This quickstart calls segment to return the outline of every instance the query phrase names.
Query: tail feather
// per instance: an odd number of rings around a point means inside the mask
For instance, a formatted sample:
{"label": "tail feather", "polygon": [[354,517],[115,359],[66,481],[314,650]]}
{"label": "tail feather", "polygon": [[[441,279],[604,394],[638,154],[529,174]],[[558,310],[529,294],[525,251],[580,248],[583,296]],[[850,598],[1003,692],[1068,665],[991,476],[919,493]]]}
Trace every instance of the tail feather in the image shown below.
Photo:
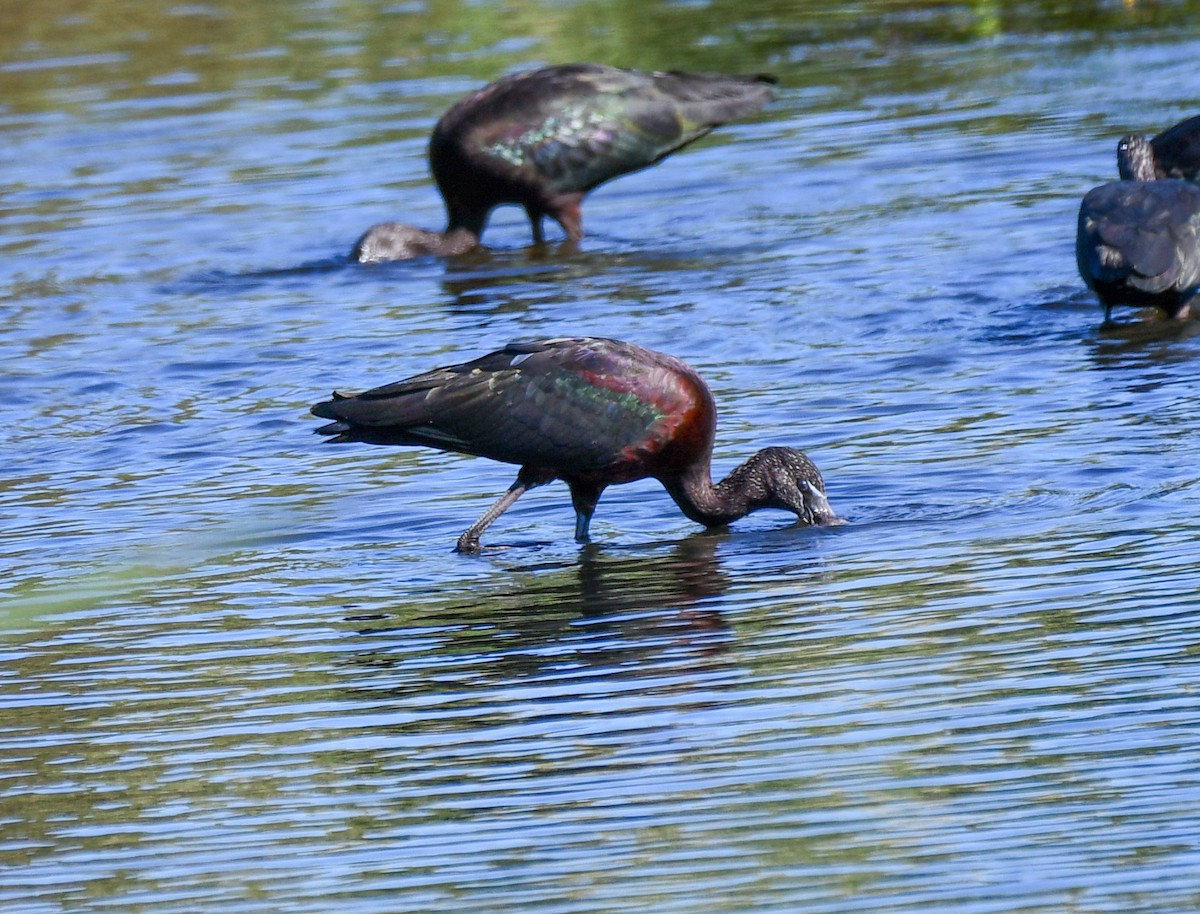
{"label": "tail feather", "polygon": [[310,409],[311,414],[318,417],[328,419],[339,419],[333,407],[334,401],[324,401],[313,405]]}
{"label": "tail feather", "polygon": [[333,441],[348,441],[353,439],[348,434],[352,428],[349,424],[342,421],[336,421],[317,428],[313,433],[329,436],[338,436],[331,439]]}
{"label": "tail feather", "polygon": [[[337,391],[332,391],[331,400],[318,403],[312,406],[309,410],[312,414],[321,418],[334,419],[341,419],[343,418],[335,406],[337,403],[348,400],[353,399],[354,395],[341,393]],[[319,432],[328,433],[322,430],[318,430]]]}

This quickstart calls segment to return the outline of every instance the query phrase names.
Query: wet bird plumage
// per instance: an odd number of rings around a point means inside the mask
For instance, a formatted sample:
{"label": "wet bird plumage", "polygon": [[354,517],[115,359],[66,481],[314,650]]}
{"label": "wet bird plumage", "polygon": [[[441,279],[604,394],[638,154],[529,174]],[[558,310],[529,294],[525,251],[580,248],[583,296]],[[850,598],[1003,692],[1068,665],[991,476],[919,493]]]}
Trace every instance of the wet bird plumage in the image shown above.
{"label": "wet bird plumage", "polygon": [[[654,73],[590,64],[570,64],[522,72],[503,77],[455,103],[437,122],[429,143],[430,166],[447,210],[447,235],[457,234],[456,244],[447,244],[447,253],[460,253],[464,235],[478,241],[495,206],[517,204],[527,212],[535,242],[543,240],[542,221],[546,215],[559,223],[570,239],[583,235],[580,208],[584,196],[605,181],[652,165],[727,121],[755,112],[775,96],[773,78],[673,72]],[[413,255],[411,246],[388,247],[387,236],[396,234],[397,223],[386,223],[367,230],[352,254],[358,260],[383,260]]]}
{"label": "wet bird plumage", "polygon": [[1189,317],[1191,301],[1200,289],[1200,187],[1180,180],[1124,180],[1102,185],[1089,191],[1080,204],[1075,252],[1080,275],[1101,301],[1108,321],[1114,305],[1155,306],[1175,320]]}
{"label": "wet bird plumage", "polygon": [[[336,440],[397,445],[424,445],[520,465],[518,479],[507,495],[459,539],[459,549],[474,550],[484,528],[526,489],[561,478],[568,484],[577,516],[576,537],[584,540],[595,505],[606,486],[650,477],[660,480],[688,517],[710,526],[727,522],[761,506],[785,507],[814,523],[833,522],[818,471],[801,453],[782,448],[764,450],[714,487],[709,475],[717,412],[710,391],[693,369],[674,357],[618,341],[596,338],[572,338],[516,343],[467,363],[437,369],[351,397],[339,395],[312,408],[315,415],[336,420],[316,430]],[[766,491],[759,475],[792,472],[793,487]]]}

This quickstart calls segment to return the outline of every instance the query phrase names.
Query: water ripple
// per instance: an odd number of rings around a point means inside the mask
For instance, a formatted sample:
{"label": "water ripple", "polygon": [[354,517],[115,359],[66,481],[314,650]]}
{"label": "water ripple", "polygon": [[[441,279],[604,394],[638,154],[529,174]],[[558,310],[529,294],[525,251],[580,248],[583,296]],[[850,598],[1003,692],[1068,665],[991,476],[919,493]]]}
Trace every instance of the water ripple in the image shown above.
{"label": "water ripple", "polygon": [[[1079,195],[1114,172],[1113,139],[1130,129],[1157,130],[1192,112],[1196,31],[1184,3],[1079,11],[1038,3],[1000,9],[878,3],[807,11],[803,24],[771,5],[650,4],[633,28],[595,28],[615,5],[471,6],[469,17],[421,4],[149,6],[138,24],[50,1],[0,16],[7,133],[0,395],[8,447],[0,482],[0,710],[0,902],[8,911],[477,912],[928,912],[1194,911],[1197,907],[1195,543],[1199,500],[1192,390],[1197,331],[1129,312],[1112,328],[1076,277],[1071,241]],[[700,532],[652,481],[607,490],[588,547],[574,543],[568,493],[560,483],[530,493],[496,524],[482,556],[452,554],[455,538],[512,481],[513,468],[428,451],[322,446],[307,408],[334,388],[362,388],[488,351],[510,339],[583,332],[630,339],[684,356],[708,378],[719,405],[718,476],[764,444],[803,446],[821,468],[844,526],[812,530],[767,510],[720,531]],[[396,218],[436,228],[444,217],[423,157],[437,112],[491,75],[532,62],[584,57],[689,68],[781,71],[782,94],[765,112],[589,197],[586,239],[531,248],[521,212],[497,212],[484,249],[463,258],[359,267],[345,253],[368,223]]]}

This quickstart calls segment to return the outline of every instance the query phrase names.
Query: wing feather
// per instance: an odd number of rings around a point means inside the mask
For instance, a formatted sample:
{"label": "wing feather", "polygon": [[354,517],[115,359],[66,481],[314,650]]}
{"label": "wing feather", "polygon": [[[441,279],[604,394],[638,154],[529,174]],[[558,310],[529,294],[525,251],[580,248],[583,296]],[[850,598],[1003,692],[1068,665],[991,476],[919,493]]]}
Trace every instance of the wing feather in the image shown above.
{"label": "wing feather", "polygon": [[444,367],[347,398],[335,399],[314,406],[313,413],[338,421],[319,430],[339,438],[381,444],[416,444],[492,458],[503,462],[552,468],[565,473],[589,473],[630,461],[664,446],[675,426],[668,413],[693,395],[692,388],[675,374],[677,362],[655,353],[656,362],[646,363],[647,350],[614,341],[584,338],[518,343],[462,365]]}
{"label": "wing feather", "polygon": [[773,81],[767,77],[738,77],[713,74],[648,73],[591,65],[570,65],[518,74],[501,80],[453,108],[437,127],[443,138],[453,137],[475,164],[527,183],[547,183],[558,193],[585,192],[614,177],[646,167],[724,123],[757,110],[774,96]]}
{"label": "wing feather", "polygon": [[1175,180],[1146,182],[1122,181],[1103,185],[1089,192],[1081,205],[1077,249],[1081,273],[1089,283],[1122,283],[1147,295],[1194,286],[1200,277],[1200,249],[1197,242],[1200,219],[1200,188]]}

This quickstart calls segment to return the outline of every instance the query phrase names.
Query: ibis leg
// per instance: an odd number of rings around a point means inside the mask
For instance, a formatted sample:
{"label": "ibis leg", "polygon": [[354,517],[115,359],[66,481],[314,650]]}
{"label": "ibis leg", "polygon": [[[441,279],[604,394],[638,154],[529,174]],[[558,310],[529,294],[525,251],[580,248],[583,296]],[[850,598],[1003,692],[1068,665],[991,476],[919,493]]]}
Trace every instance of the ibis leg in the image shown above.
{"label": "ibis leg", "polygon": [[539,245],[544,243],[544,238],[542,222],[542,212],[531,207],[526,207],[526,212],[531,225],[533,241],[533,243]]}
{"label": "ibis leg", "polygon": [[578,510],[576,514],[575,537],[576,542],[584,543],[589,541],[589,535],[588,531],[591,515]]}
{"label": "ibis leg", "polygon": [[519,478],[476,522],[461,535],[456,544],[456,551],[463,553],[476,553],[480,551],[479,538],[486,529],[530,487]]}
{"label": "ibis leg", "polygon": [[589,525],[599,499],[606,485],[592,483],[588,484],[575,481],[570,484],[572,503],[576,513],[575,538],[577,542],[584,543],[589,542]]}

